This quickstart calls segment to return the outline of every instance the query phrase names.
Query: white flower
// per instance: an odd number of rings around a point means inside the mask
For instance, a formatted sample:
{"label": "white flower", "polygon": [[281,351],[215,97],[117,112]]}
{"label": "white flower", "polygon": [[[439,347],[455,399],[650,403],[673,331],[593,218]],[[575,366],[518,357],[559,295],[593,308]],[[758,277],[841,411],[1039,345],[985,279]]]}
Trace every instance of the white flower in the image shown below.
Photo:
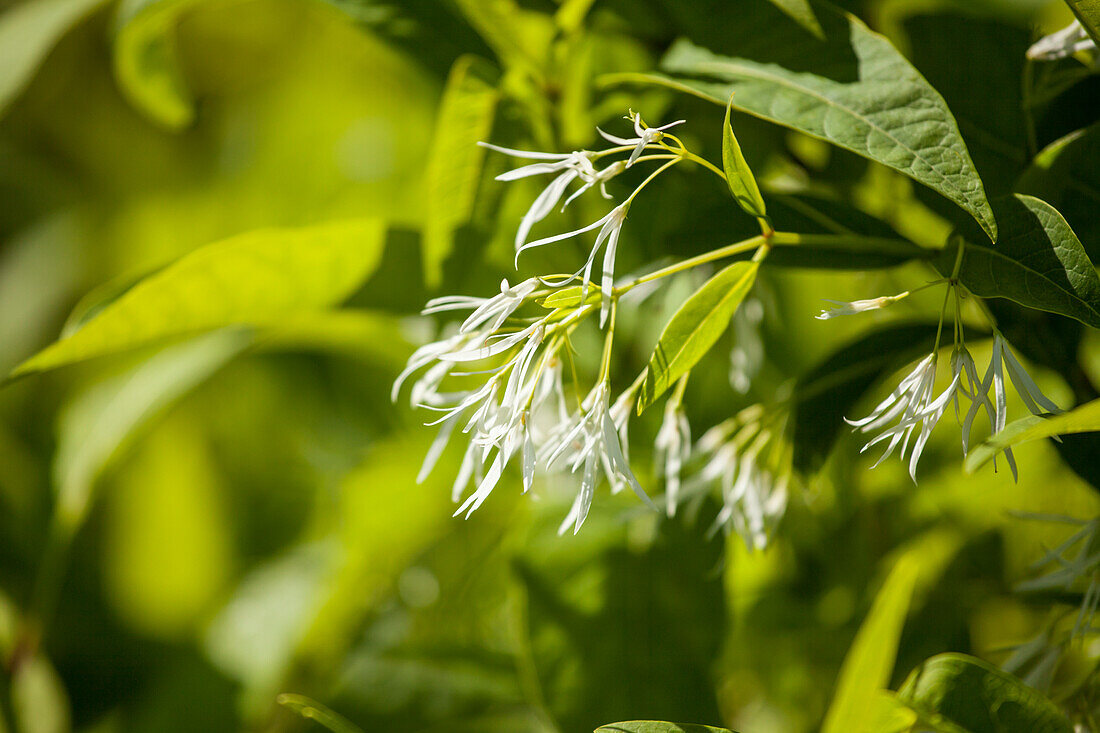
{"label": "white flower", "polygon": [[1034,60],[1057,60],[1085,50],[1095,49],[1096,45],[1079,21],[1074,20],[1070,25],[1054,33],[1043,37],[1029,48],[1027,52],[1027,57]]}
{"label": "white flower", "polygon": [[[953,398],[959,382],[959,374],[955,374],[948,388],[937,397],[934,393],[937,359],[934,353],[921,360],[909,375],[904,378],[895,390],[874,409],[869,416],[859,420],[846,420],[849,424],[865,433],[882,429],[881,433],[863,446],[861,453],[885,439],[890,441],[885,451],[872,467],[877,467],[901,444],[900,454],[904,460],[913,432],[920,428],[909,459],[909,473],[914,482],[917,464],[929,437],[947,405]],[[892,427],[886,427],[895,422]]]}
{"label": "white flower", "polygon": [[659,127],[646,127],[639,114],[632,112],[625,118],[633,122],[636,135],[636,138],[621,138],[607,133],[597,128],[600,135],[607,140],[618,145],[635,145],[626,165],[627,168],[631,167],[637,160],[647,146],[657,142],[664,136],[664,132],[670,128],[685,122],[685,120],[678,120]]}
{"label": "white flower", "polygon": [[856,314],[885,307],[909,295],[908,291],[894,296],[884,296],[877,298],[848,302],[826,299],[827,302],[833,303],[838,307],[830,309],[824,309],[815,317],[820,320],[826,320],[840,316]]}
{"label": "white flower", "polygon": [[686,414],[680,402],[670,400],[666,405],[663,420],[655,440],[655,461],[659,470],[664,474],[667,511],[669,517],[674,516],[681,485],[681,471],[691,454],[691,430]]}
{"label": "white flower", "polygon": [[[1013,354],[999,331],[995,331],[991,359],[985,375],[973,388],[972,404],[963,423],[964,453],[967,449],[970,430],[979,409],[984,407],[989,420],[991,433],[995,434],[1004,429],[1007,423],[1007,393],[1005,377],[1006,370],[1015,390],[1030,412],[1035,415],[1063,412],[1060,408],[1046,397]],[[1010,448],[1005,450],[1005,455],[1014,479],[1018,478],[1017,466]],[[976,381],[976,369],[967,377],[973,386]],[[989,399],[989,391],[992,387],[993,399]]]}
{"label": "white flower", "polygon": [[592,224],[573,231],[549,237],[525,244],[516,251],[517,262],[520,253],[525,250],[570,238],[600,228],[599,232],[585,264],[569,278],[563,280],[562,284],[580,276],[582,281],[581,301],[583,302],[587,296],[593,265],[603,243],[607,242],[602,271],[601,328],[606,321],[610,307],[610,294],[613,288],[614,268],[618,241],[629,207],[627,202],[614,208],[606,215]]}
{"label": "white flower", "polygon": [[561,463],[574,473],[583,468],[578,492],[568,514],[559,528],[559,534],[563,534],[572,525],[574,534],[578,532],[588,514],[601,471],[613,485],[618,481],[628,484],[649,507],[653,504],[633,474],[620,444],[620,436],[609,406],[609,383],[601,380],[585,397],[579,410],[549,436],[538,461],[549,469]]}

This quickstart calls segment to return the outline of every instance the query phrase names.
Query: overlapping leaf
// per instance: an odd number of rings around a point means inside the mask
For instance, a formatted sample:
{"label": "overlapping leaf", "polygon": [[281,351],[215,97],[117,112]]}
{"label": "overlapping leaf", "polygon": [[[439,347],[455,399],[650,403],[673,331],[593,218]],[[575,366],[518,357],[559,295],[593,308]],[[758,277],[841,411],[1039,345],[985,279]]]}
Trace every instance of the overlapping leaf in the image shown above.
{"label": "overlapping leaf", "polygon": [[940,193],[969,213],[995,241],[998,228],[982,184],[954,118],[943,99],[887,39],[873,32],[854,16],[823,7],[819,16],[826,40],[814,42],[780,14],[747,14],[745,22],[729,32],[736,35],[737,56],[718,54],[684,39],[675,43],[660,64],[665,74],[623,75],[620,80],[665,84],[725,105],[733,94],[733,108],[830,142],[899,171]]}
{"label": "overlapping leaf", "polygon": [[1069,411],[1052,417],[1030,416],[1013,422],[973,450],[967,458],[965,466],[968,472],[973,472],[989,461],[1000,452],[1017,444],[1033,440],[1063,435],[1100,431],[1100,400],[1094,400]]}
{"label": "overlapping leaf", "polygon": [[1100,0],[1066,0],[1070,8],[1094,41],[1100,44]]}

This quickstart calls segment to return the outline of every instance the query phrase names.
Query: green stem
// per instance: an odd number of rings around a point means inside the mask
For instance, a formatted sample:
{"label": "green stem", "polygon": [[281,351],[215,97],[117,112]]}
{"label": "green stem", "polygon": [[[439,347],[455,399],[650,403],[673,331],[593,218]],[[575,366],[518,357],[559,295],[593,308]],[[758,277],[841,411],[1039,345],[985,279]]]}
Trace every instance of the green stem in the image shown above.
{"label": "green stem", "polygon": [[615,295],[620,295],[639,285],[672,275],[705,264],[721,259],[763,247],[767,243],[767,239],[762,234],[749,239],[690,258],[640,277],[624,285],[614,289]]}

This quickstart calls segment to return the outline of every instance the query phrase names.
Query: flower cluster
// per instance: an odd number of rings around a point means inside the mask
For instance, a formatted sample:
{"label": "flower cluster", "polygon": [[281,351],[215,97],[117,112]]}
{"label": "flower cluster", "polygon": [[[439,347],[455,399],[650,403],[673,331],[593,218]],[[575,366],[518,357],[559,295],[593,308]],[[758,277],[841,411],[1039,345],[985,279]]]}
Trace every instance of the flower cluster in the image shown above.
{"label": "flower cluster", "polygon": [[[994,327],[991,359],[984,376],[979,379],[977,366],[964,341],[961,324],[956,321],[954,347],[950,362],[950,379],[946,388],[936,395],[939,335],[931,353],[922,358],[890,394],[865,417],[846,421],[861,433],[878,433],[863,446],[863,452],[884,441],[887,446],[874,466],[878,465],[898,449],[903,460],[907,457],[910,477],[915,483],[917,465],[930,435],[949,404],[953,404],[961,427],[963,454],[968,453],[975,420],[981,412],[986,415],[992,434],[1004,429],[1007,421],[1007,382],[1011,383],[1020,400],[1034,416],[1061,412],[1060,408],[1045,396],[1012,352],[1000,331]],[[899,295],[839,304],[838,308],[817,317],[821,318],[852,314],[884,307],[907,296],[908,292]],[[948,278],[948,296],[955,293],[957,314],[960,295],[958,282]],[[1011,448],[1005,450],[1005,458],[1015,479],[1018,473]],[[971,402],[964,418],[960,405],[960,397]]]}

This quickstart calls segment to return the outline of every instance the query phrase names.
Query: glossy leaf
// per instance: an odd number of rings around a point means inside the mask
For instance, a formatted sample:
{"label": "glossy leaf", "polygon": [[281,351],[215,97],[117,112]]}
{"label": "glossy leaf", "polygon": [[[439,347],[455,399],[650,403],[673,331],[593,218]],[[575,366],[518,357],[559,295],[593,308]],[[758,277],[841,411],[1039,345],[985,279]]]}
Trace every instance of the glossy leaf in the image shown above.
{"label": "glossy leaf", "polygon": [[795,467],[804,472],[815,472],[824,463],[845,424],[842,418],[849,416],[858,401],[873,384],[918,356],[931,350],[935,338],[936,323],[895,325],[870,332],[842,346],[797,380],[793,397],[795,406],[792,418],[792,436]]}
{"label": "glossy leaf", "polygon": [[929,659],[912,672],[897,694],[899,699],[916,710],[933,724],[944,723],[954,725],[951,729],[967,733],[1071,733],[1073,727],[1052,702],[1017,678],[979,659],[960,654],[944,654]]}
{"label": "glossy leaf", "polygon": [[722,148],[723,166],[730,191],[737,203],[746,213],[759,218],[766,218],[766,207],[754,176],[745,159],[730,122],[732,100],[727,106],[723,127]]}
{"label": "glossy leaf", "polygon": [[456,61],[447,80],[439,110],[426,173],[426,193],[427,215],[424,232],[423,255],[426,281],[429,287],[437,287],[442,277],[442,264],[453,248],[454,229],[469,220],[472,213],[486,151],[476,143],[489,139],[499,93],[487,80],[493,73],[487,63],[473,56],[463,56]]}
{"label": "glossy leaf", "polygon": [[306,228],[258,230],[201,247],[131,288],[71,335],[46,348],[11,372],[13,377],[54,368],[95,357],[107,355],[168,339],[236,324],[271,324],[304,312],[315,311],[342,301],[374,270],[380,260],[385,226],[378,220],[354,220]]}
{"label": "glossy leaf", "polygon": [[1043,438],[1080,433],[1100,432],[1100,400],[1093,400],[1064,413],[1048,417],[1031,415],[1013,422],[974,449],[967,458],[965,465],[967,472],[974,472],[1003,450],[1024,442]]}
{"label": "glossy leaf", "polygon": [[1100,0],[1066,0],[1072,11],[1095,42],[1100,43]]}
{"label": "glossy leaf", "polygon": [[819,39],[824,39],[824,32],[811,5],[809,0],[770,0],[774,5]]}
{"label": "glossy leaf", "polygon": [[[1024,306],[1071,317],[1095,328],[1100,328],[1100,278],[1076,235],[1058,211],[1041,200],[1026,195],[1017,195],[994,202],[1003,233],[998,243],[991,244],[975,232],[967,235],[958,278],[977,296],[1006,298]],[[953,271],[958,244],[957,240],[944,251],[938,266],[946,276]]]}
{"label": "glossy leaf", "polygon": [[50,51],[64,33],[106,0],[36,0],[15,5],[6,9],[0,16],[0,115],[26,86]]}
{"label": "glossy leaf", "polygon": [[682,724],[663,721],[646,721],[627,721],[609,724],[597,728],[595,733],[734,733],[728,729],[696,724]]}
{"label": "glossy leaf", "polygon": [[291,693],[285,693],[278,696],[277,703],[293,711],[305,719],[312,720],[333,733],[363,733],[360,729],[345,718],[320,703],[305,696]]}
{"label": "glossy leaf", "polygon": [[877,733],[873,726],[877,723],[881,711],[876,702],[879,692],[888,686],[899,644],[901,632],[908,610],[919,566],[912,556],[904,556],[895,566],[877,596],[846,657],[840,673],[837,690],[822,727],[823,733]]}
{"label": "glossy leaf", "polygon": [[995,241],[998,227],[980,178],[953,117],[944,100],[886,38],[870,30],[854,16],[824,7],[819,15],[827,41],[821,42],[793,36],[798,27],[768,19],[738,27],[738,56],[717,54],[683,39],[675,43],[660,64],[665,74],[632,74],[616,76],[618,80],[657,83],[685,91],[723,105],[733,96],[733,106],[741,111],[827,141],[899,171],[948,198],[970,214]]}
{"label": "glossy leaf", "polygon": [[652,403],[704,356],[727,328],[733,315],[750,290],[755,280],[758,264],[754,262],[736,262],[717,273],[681,305],[665,327],[650,359],[647,375],[640,390],[638,409],[639,414]]}
{"label": "glossy leaf", "polygon": [[53,483],[57,496],[57,515],[63,527],[70,531],[81,525],[91,503],[95,483],[104,469],[139,429],[183,395],[205,380],[243,350],[248,342],[247,334],[234,331],[219,331],[188,342],[166,348],[132,368],[88,388],[63,408],[60,416],[57,447],[52,470]]}

